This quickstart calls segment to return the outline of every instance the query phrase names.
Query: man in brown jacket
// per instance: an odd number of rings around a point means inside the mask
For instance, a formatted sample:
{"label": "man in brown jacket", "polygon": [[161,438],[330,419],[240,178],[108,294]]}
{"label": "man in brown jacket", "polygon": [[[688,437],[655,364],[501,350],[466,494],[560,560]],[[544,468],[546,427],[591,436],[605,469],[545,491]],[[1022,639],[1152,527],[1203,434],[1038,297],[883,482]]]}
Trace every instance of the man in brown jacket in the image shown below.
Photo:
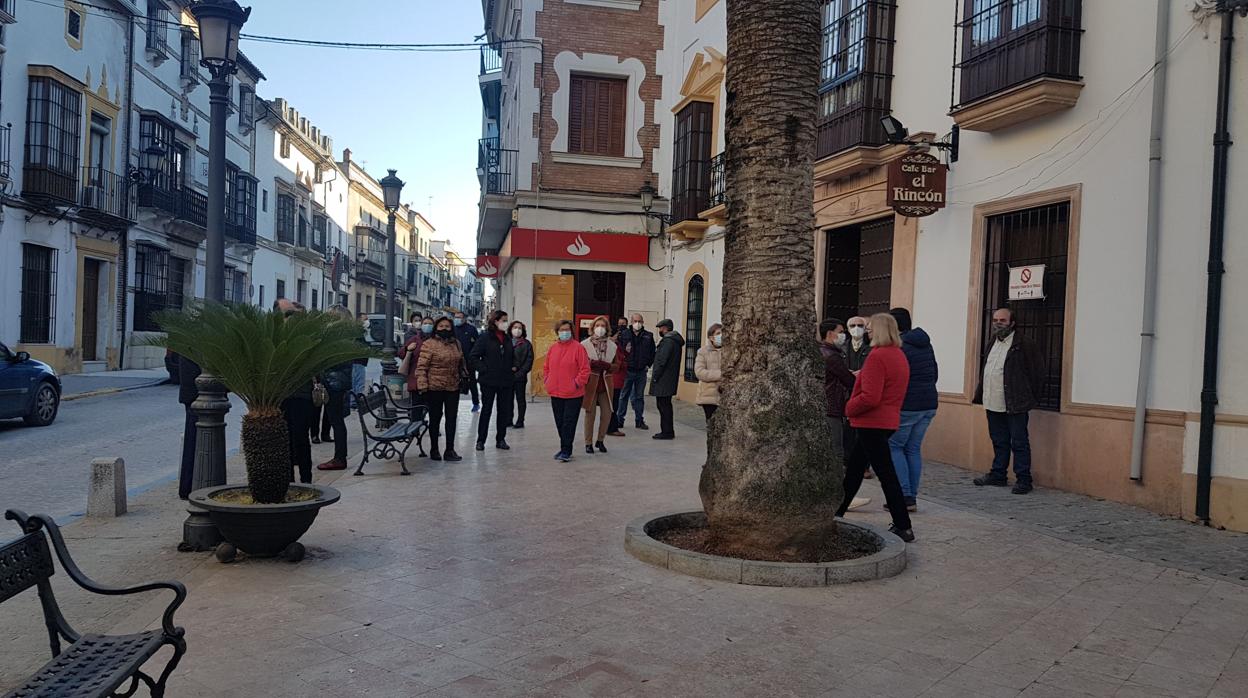
{"label": "man in brown jacket", "polygon": [[[833,435],[833,444],[834,454],[843,462],[849,447],[850,427],[846,424],[844,412],[845,405],[852,391],[855,379],[847,364],[844,349],[846,342],[846,331],[842,322],[835,318],[828,318],[821,323],[819,329],[821,340],[818,346],[825,362],[824,377],[824,389],[827,421]],[[870,498],[855,497],[848,509],[853,510],[870,503]]]}
{"label": "man in brown jacket", "polygon": [[1046,372],[1043,356],[1034,342],[1016,331],[1016,319],[1011,308],[999,308],[993,314],[990,348],[985,358],[980,382],[973,403],[984,405],[994,454],[990,473],[972,480],[976,486],[1008,486],[1007,471],[1012,453],[1016,482],[1012,492],[1021,495],[1032,491],[1031,456],[1028,429],[1029,412],[1038,405]]}

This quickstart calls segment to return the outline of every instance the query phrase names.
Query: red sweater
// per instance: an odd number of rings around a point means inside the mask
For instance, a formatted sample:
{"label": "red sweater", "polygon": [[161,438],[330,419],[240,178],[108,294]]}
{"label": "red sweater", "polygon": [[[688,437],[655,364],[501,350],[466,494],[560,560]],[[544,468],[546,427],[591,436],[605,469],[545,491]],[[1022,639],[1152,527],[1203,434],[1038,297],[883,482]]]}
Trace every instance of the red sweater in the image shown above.
{"label": "red sweater", "polygon": [[901,407],[904,401],[909,380],[909,364],[900,347],[874,347],[871,351],[855,382],[851,396],[845,408],[845,413],[852,427],[891,430],[899,428]]}
{"label": "red sweater", "polygon": [[552,397],[567,399],[582,398],[589,378],[590,369],[588,356],[583,346],[575,340],[564,342],[557,342],[549,348],[543,366],[543,379],[548,394]]}

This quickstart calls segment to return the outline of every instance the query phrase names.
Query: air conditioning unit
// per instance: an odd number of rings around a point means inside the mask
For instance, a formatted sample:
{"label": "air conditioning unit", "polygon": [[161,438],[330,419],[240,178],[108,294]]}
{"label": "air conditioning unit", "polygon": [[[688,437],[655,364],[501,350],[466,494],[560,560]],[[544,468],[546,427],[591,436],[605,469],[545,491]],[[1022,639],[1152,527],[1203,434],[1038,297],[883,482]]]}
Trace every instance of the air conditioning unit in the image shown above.
{"label": "air conditioning unit", "polygon": [[84,186],[82,200],[82,207],[90,209],[100,209],[105,208],[106,200],[106,192],[102,187],[93,185]]}

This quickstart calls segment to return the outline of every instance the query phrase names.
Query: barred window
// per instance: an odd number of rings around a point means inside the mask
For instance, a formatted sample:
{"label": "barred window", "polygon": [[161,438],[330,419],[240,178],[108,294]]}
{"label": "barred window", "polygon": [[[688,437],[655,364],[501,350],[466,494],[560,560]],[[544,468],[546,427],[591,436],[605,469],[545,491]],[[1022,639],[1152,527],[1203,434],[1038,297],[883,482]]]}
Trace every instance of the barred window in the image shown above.
{"label": "barred window", "polygon": [[1040,77],[1079,81],[1079,65],[1082,0],[964,0],[964,19],[958,24],[962,37],[962,56],[959,65],[960,104],[965,104]]}
{"label": "barred window", "polygon": [[234,185],[234,201],[235,222],[249,232],[254,232],[256,228],[257,213],[256,208],[256,199],[258,180],[246,173],[240,172]]}
{"label": "barred window", "polygon": [[20,341],[24,343],[51,344],[55,342],[56,275],[57,260],[56,249],[23,242],[20,332]]}
{"label": "barred window", "polygon": [[182,49],[181,58],[181,70],[180,75],[183,81],[188,84],[198,84],[199,79],[200,48],[198,39],[190,29],[184,29],[181,38]]}
{"label": "barred window", "polygon": [[702,342],[704,311],[704,281],[702,275],[694,275],[688,283],[687,292],[685,362],[684,379],[689,382],[698,382],[695,371],[696,356]]}
{"label": "barred window", "polygon": [[33,75],[29,80],[26,150],[26,166],[38,167],[69,177],[77,177],[81,148],[80,143],[81,99],[80,93],[51,78]]}
{"label": "barred window", "polygon": [[885,141],[879,122],[889,112],[891,96],[892,57],[896,4],[894,0],[824,0],[819,93],[819,129],[816,157],[824,157],[856,145],[877,145]]}
{"label": "barred window", "polygon": [[695,101],[688,105],[677,114],[674,145],[672,200],[672,221],[677,222],[696,219],[699,212],[710,208],[711,170],[711,158],[713,131],[713,104]]}
{"label": "barred window", "polygon": [[277,230],[277,241],[289,244],[295,244],[295,202],[294,197],[286,194],[277,194],[276,224]]}
{"label": "barred window", "polygon": [[157,172],[151,174],[153,187],[165,191],[173,191],[183,188],[187,164],[188,148],[176,139],[174,127],[159,117],[152,115],[142,115],[140,122],[140,149],[145,152],[152,148],[161,152],[161,163]]}

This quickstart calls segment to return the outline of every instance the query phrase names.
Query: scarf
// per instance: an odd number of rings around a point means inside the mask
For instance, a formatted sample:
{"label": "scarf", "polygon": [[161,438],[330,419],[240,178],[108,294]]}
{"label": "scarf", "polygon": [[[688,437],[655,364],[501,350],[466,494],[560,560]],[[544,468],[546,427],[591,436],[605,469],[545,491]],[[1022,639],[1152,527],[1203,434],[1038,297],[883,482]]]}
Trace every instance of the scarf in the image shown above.
{"label": "scarf", "polygon": [[601,338],[592,335],[589,339],[596,351],[601,355],[605,355],[607,351],[607,343],[610,339],[605,336]]}

